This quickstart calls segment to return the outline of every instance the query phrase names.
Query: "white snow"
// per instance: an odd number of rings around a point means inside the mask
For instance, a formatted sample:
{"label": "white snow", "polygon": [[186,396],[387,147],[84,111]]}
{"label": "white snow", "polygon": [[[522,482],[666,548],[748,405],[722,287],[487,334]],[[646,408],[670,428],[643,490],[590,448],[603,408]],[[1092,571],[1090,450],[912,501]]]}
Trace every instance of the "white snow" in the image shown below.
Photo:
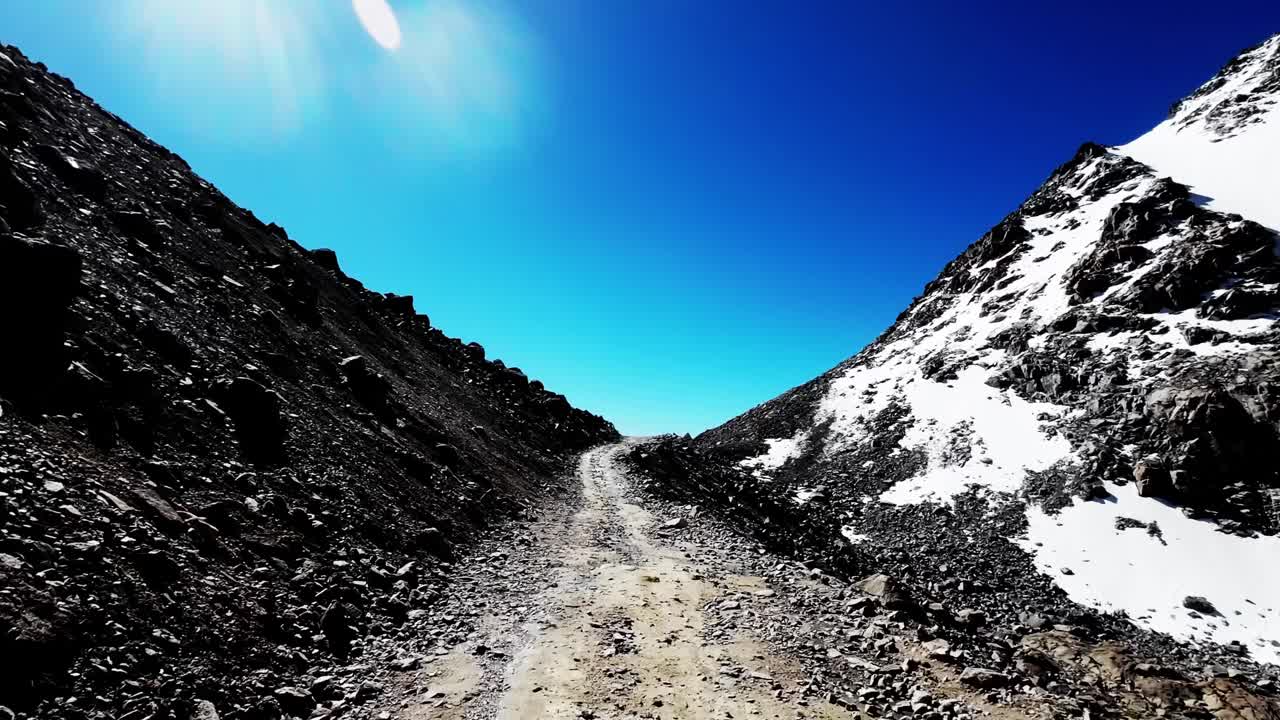
{"label": "white snow", "polygon": [[857,533],[853,527],[849,526],[843,526],[841,529],[842,536],[851,544],[860,544],[870,538],[865,534]]}
{"label": "white snow", "polygon": [[[1001,492],[1016,492],[1021,486],[1027,470],[1042,470],[1071,455],[1071,445],[1065,438],[1048,436],[1041,428],[1040,415],[1061,416],[1067,408],[1046,403],[1031,403],[1008,391],[997,390],[985,384],[989,371],[979,365],[972,365],[958,374],[957,380],[944,384],[921,379],[906,386],[903,391],[917,421],[906,433],[900,445],[922,450],[929,456],[928,469],[917,477],[898,483],[882,494],[881,500],[894,504],[911,504],[946,501],[961,493],[971,484]],[[951,434],[968,435],[970,457],[961,464],[950,464],[944,454]]]}
{"label": "white snow", "polygon": [[[1280,537],[1243,538],[1219,532],[1214,524],[1188,519],[1180,510],[1153,499],[1139,497],[1133,484],[1107,486],[1115,500],[1078,502],[1053,516],[1033,506],[1027,510],[1028,532],[1018,543],[1032,554],[1038,568],[1056,581],[1073,600],[1105,610],[1126,612],[1135,623],[1182,640],[1225,644],[1235,640],[1247,645],[1256,660],[1280,665],[1280,573],[1270,571],[1280,560]],[[1195,616],[1182,605],[1185,596],[1204,596],[1218,609],[1222,616]],[[1120,516],[1158,525],[1164,544],[1141,527],[1119,530],[1114,525]],[[1073,574],[1062,574],[1062,568],[1069,568]]]}
{"label": "white snow", "polygon": [[762,455],[740,461],[739,465],[744,467],[753,468],[759,472],[776,470],[803,452],[808,435],[807,431],[802,431],[792,438],[767,439],[763,441],[768,445],[767,451]]}
{"label": "white snow", "polygon": [[1263,334],[1275,328],[1276,320],[1268,318],[1253,318],[1229,320],[1220,320],[1201,318],[1196,314],[1196,310],[1194,308],[1174,313],[1157,313],[1146,316],[1177,326],[1192,325],[1225,332],[1237,336],[1245,336]]}
{"label": "white snow", "polygon": [[1142,314],[1143,317],[1155,320],[1163,326],[1149,331],[1125,331],[1096,335],[1088,341],[1087,346],[1091,351],[1108,354],[1124,353],[1130,369],[1131,378],[1147,377],[1143,369],[1150,364],[1163,368],[1167,360],[1167,355],[1157,354],[1145,360],[1127,351],[1132,343],[1139,343],[1141,338],[1149,340],[1153,349],[1159,351],[1186,349],[1200,357],[1231,355],[1246,355],[1259,352],[1259,346],[1235,340],[1216,344],[1207,342],[1191,345],[1182,333],[1184,327],[1196,326],[1225,332],[1239,339],[1265,333],[1275,328],[1280,321],[1264,317],[1234,320],[1216,320],[1197,317],[1195,308],[1183,311]]}
{"label": "white snow", "polygon": [[822,494],[821,489],[809,488],[802,488],[797,491],[794,497],[795,502],[799,505],[804,505],[814,498]]}
{"label": "white snow", "polygon": [[1137,139],[1115,149],[1192,188],[1193,192],[1204,197],[1208,207],[1222,212],[1235,213],[1280,231],[1280,122],[1276,98],[1259,98],[1252,101],[1259,107],[1267,106],[1260,121],[1246,124],[1233,134],[1223,136],[1207,126],[1202,118],[1188,119],[1197,110],[1233,100],[1237,95],[1249,92],[1266,77],[1265,60],[1280,53],[1279,35],[1254,52],[1252,68],[1236,74],[1220,88],[1179,108],[1177,113]]}
{"label": "white snow", "polygon": [[1176,313],[1168,313],[1152,316],[1173,327],[1170,332],[1155,336],[1170,347],[1188,349],[1200,357],[1227,355],[1243,355],[1259,352],[1259,346],[1234,340],[1215,344],[1206,342],[1195,344],[1188,343],[1182,332],[1183,327],[1198,326],[1213,330],[1225,331],[1235,337],[1245,337],[1264,333],[1276,326],[1277,321],[1266,318],[1259,318],[1232,320],[1216,320],[1199,318],[1192,309]]}

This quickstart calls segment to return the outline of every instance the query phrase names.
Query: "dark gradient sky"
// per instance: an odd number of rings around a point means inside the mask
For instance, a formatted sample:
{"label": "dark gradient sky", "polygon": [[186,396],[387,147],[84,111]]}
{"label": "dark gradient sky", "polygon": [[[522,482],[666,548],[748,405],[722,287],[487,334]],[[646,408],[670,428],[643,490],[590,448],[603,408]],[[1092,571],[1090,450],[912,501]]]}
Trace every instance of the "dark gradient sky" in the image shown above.
{"label": "dark gradient sky", "polygon": [[380,49],[362,32],[347,2],[109,0],[0,3],[0,39],[49,64],[107,107],[178,153],[237,202],[282,225],[303,245],[334,247],[346,269],[374,289],[412,294],[445,332],[474,341],[632,433],[700,431],[822,372],[875,338],[944,264],[1016,205],[1085,139],[1116,145],[1141,134],[1238,51],[1280,30],[1280,2],[915,3],[532,0],[516,3],[393,0],[405,38],[396,53]]}

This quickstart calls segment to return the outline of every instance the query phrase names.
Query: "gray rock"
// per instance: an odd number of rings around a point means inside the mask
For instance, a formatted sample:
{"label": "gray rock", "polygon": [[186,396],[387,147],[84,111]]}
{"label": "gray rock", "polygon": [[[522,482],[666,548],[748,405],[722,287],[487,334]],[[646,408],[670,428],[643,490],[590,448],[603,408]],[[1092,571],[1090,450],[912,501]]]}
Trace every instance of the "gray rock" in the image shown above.
{"label": "gray rock", "polygon": [[190,720],[220,720],[220,717],[214,704],[207,700],[196,700],[193,704],[193,708],[190,716]]}
{"label": "gray rock", "polygon": [[309,691],[295,687],[282,687],[275,690],[273,694],[275,698],[279,703],[282,709],[291,714],[308,715],[317,702]]}
{"label": "gray rock", "polygon": [[1183,601],[1183,606],[1194,611],[1209,615],[1217,615],[1219,613],[1215,606],[1208,600],[1201,596],[1186,596]]}
{"label": "gray rock", "polygon": [[1135,466],[1133,472],[1138,493],[1141,497],[1155,497],[1169,495],[1172,488],[1170,473],[1158,459],[1149,458],[1138,462]]}
{"label": "gray rock", "polygon": [[856,589],[879,600],[882,605],[889,609],[903,609],[911,606],[910,595],[906,588],[896,579],[884,574],[874,574],[867,577],[855,584]]}
{"label": "gray rock", "polygon": [[985,668],[975,667],[966,667],[962,672],[959,679],[961,683],[977,688],[984,689],[1000,688],[1006,686],[1011,682],[1011,678],[1005,673]]}

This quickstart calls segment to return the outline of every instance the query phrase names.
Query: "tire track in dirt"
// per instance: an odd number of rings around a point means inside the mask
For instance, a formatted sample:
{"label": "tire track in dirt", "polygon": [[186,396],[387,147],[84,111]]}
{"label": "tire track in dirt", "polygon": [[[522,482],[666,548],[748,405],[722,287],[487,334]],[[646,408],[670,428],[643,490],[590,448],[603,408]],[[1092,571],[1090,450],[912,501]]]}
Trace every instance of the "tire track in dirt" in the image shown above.
{"label": "tire track in dirt", "polygon": [[847,717],[847,710],[811,698],[803,708],[789,703],[780,687],[802,683],[804,669],[792,659],[775,654],[768,646],[746,634],[728,643],[707,643],[702,636],[707,604],[728,592],[763,590],[762,578],[730,575],[708,580],[686,554],[661,539],[661,523],[633,499],[618,459],[637,439],[584,452],[577,471],[581,486],[581,509],[561,523],[544,527],[538,541],[542,551],[557,558],[536,597],[528,598],[536,619],[522,619],[516,614],[494,614],[482,620],[469,640],[434,660],[397,709],[384,711],[388,716],[415,720],[485,718],[610,718]]}

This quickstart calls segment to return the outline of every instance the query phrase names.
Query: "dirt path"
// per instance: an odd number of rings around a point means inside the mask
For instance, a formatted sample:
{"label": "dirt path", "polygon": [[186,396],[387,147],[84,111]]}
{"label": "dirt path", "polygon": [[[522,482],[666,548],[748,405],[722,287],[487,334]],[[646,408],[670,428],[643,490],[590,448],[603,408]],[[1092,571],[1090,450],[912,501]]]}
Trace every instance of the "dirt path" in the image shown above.
{"label": "dirt path", "polygon": [[[629,440],[587,452],[580,458],[575,487],[561,501],[542,508],[542,515],[490,539],[471,559],[453,569],[448,591],[425,617],[371,647],[365,662],[348,669],[370,681],[377,701],[347,710],[346,717],[386,720],[591,719],[865,718],[927,712],[938,718],[1023,718],[1043,715],[993,703],[956,683],[956,666],[930,662],[918,639],[890,612],[865,612],[851,587],[791,560],[770,555],[754,542],[690,508],[671,506],[636,492],[618,458],[642,440]],[[890,714],[862,712],[872,706]]]}
{"label": "dirt path", "polygon": [[632,499],[617,458],[633,440],[584,453],[577,472],[582,485],[582,507],[559,527],[547,526],[538,542],[551,560],[551,571],[539,578],[544,588],[521,609],[537,608],[527,620],[515,611],[483,617],[470,639],[431,662],[414,699],[389,712],[392,718],[613,718],[849,717],[847,711],[813,700],[804,708],[789,703],[786,688],[803,680],[804,670],[793,660],[775,655],[760,641],[746,637],[715,645],[703,640],[706,606],[729,592],[770,593],[761,577],[729,575],[709,581],[687,555],[662,538],[662,523]]}
{"label": "dirt path", "polygon": [[[793,714],[769,690],[775,678],[801,674],[784,659],[771,656],[764,645],[747,639],[716,647],[703,642],[704,605],[724,594],[725,588],[703,578],[685,554],[654,536],[655,520],[648,511],[628,500],[625,479],[615,460],[624,445],[614,445],[583,455],[578,473],[584,485],[584,509],[576,516],[561,550],[567,575],[553,592],[564,613],[559,623],[536,634],[531,643],[514,658],[509,689],[499,703],[497,718],[577,718],[585,711],[599,715],[649,713],[652,717],[711,718]],[[732,589],[764,590],[763,579],[741,576],[726,578]],[[721,672],[723,668],[751,667],[746,681]],[[811,709],[810,717],[837,717],[818,707]]]}

